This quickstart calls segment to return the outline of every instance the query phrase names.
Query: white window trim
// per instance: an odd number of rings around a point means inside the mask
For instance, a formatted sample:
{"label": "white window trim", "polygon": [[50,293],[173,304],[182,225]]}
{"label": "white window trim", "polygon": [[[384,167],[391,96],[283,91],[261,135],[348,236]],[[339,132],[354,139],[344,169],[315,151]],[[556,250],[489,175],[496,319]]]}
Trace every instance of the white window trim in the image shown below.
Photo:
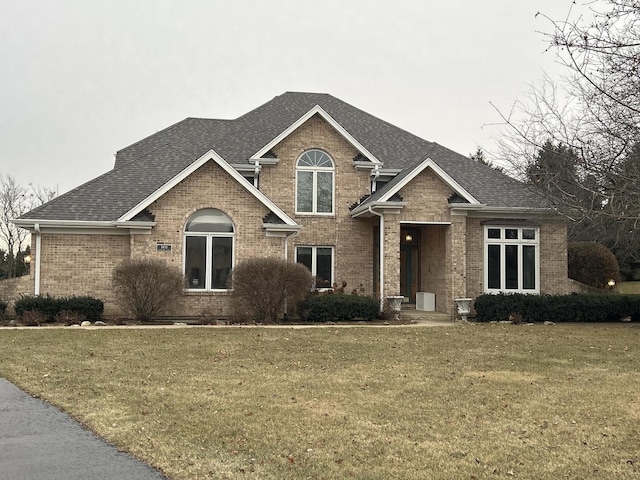
{"label": "white window trim", "polygon": [[182,271],[184,276],[186,277],[186,247],[187,237],[206,237],[205,264],[207,268],[207,275],[205,279],[205,288],[185,288],[185,292],[228,292],[232,289],[215,289],[211,288],[213,271],[212,264],[212,240],[214,237],[221,238],[232,238],[232,250],[231,267],[233,271],[235,264],[235,255],[236,251],[235,242],[235,232],[222,232],[218,233],[214,232],[210,233],[192,232],[183,232],[183,240]]}
{"label": "white window trim", "polygon": [[[295,183],[295,211],[296,215],[333,216],[335,215],[335,196],[336,190],[335,186],[336,172],[335,161],[328,153],[323,150],[315,148],[311,148],[302,153],[296,162]],[[330,172],[332,179],[332,189],[331,212],[317,212],[317,172]],[[308,212],[304,211],[298,211],[298,174],[302,171],[313,172],[312,191],[312,211]],[[312,150],[317,150],[322,152],[331,160],[333,167],[299,166],[299,162],[303,155]]]}
{"label": "white window trim", "polygon": [[[298,252],[299,248],[312,248],[312,267],[311,274],[314,279],[314,283],[311,289],[316,289],[319,291],[323,291],[328,290],[333,287],[333,285],[335,282],[335,249],[333,246],[323,245],[295,245],[295,262],[298,263]],[[317,275],[317,248],[327,248],[331,249],[331,273],[330,286],[326,288],[315,288],[315,279]]]}
{"label": "white window trim", "polygon": [[[513,293],[536,294],[540,294],[540,243],[539,241],[540,231],[539,227],[523,226],[499,225],[485,225],[483,235],[483,279],[484,293],[496,294],[499,293]],[[500,282],[501,286],[506,286],[505,251],[504,245],[518,245],[518,288],[514,289],[498,288],[500,289],[489,288],[488,249],[489,245],[501,245],[500,254],[501,277]],[[522,289],[523,255],[522,245],[531,245],[535,246],[535,289]],[[515,229],[519,231],[518,235],[518,239],[505,239],[505,229]],[[501,239],[492,239],[488,238],[488,229],[501,229]],[[531,240],[526,239],[522,239],[522,230],[535,230],[535,238]]]}

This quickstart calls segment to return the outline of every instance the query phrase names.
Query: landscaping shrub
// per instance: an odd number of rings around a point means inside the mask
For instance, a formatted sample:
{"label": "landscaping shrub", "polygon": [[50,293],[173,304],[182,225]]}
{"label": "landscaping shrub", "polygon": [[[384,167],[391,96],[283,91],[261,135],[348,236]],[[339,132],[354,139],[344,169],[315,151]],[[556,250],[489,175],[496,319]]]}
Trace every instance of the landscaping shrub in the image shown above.
{"label": "landscaping shrub", "polygon": [[98,321],[104,311],[104,304],[101,300],[88,296],[72,296],[72,297],[59,298],[59,312],[66,311],[90,321]]}
{"label": "landscaping shrub", "polygon": [[40,314],[39,323],[55,322],[57,316],[64,310],[70,314],[90,320],[99,320],[104,310],[104,304],[101,300],[87,296],[80,296],[62,297],[58,298],[48,295],[39,296],[25,295],[21,295],[19,299],[15,301],[14,307],[16,314],[25,324],[25,314],[28,312],[37,312]]}
{"label": "landscaping shrub", "polygon": [[38,323],[53,322],[56,315],[60,310],[57,299],[47,294],[47,295],[38,296],[30,295],[22,295],[15,301],[14,306],[16,314],[24,323],[27,312],[38,312],[40,317]]}
{"label": "landscaping shrub", "polygon": [[537,295],[521,294],[487,294],[478,296],[473,304],[476,312],[476,320],[480,322],[497,321],[506,321],[512,313],[521,314],[524,322],[619,322],[622,318],[629,317],[635,321],[640,320],[640,295],[602,294]]}
{"label": "landscaping shrub", "polygon": [[0,320],[4,320],[6,317],[6,311],[8,306],[8,302],[4,301],[5,300],[0,299]]}
{"label": "landscaping shrub", "polygon": [[620,272],[618,263],[614,254],[604,245],[593,242],[573,242],[568,244],[568,277],[588,285],[598,288],[606,288],[610,280],[614,280],[616,283],[620,282]]}
{"label": "landscaping shrub", "polygon": [[142,259],[127,259],[120,263],[113,271],[112,280],[116,301],[126,314],[137,320],[148,321],[167,311],[169,306],[181,296],[184,283],[183,277],[179,269],[170,266],[165,262],[158,259],[146,258]]}
{"label": "landscaping shrub", "polygon": [[308,321],[326,322],[329,321],[341,321],[357,319],[371,320],[376,317],[379,311],[379,301],[373,297],[339,294],[326,294],[324,295],[312,295],[298,305],[298,310],[299,314],[302,319]]}
{"label": "landscaping shrub", "polygon": [[309,293],[312,282],[312,276],[308,269],[302,265],[275,258],[252,258],[242,262],[236,266],[233,272],[233,287],[232,298],[234,310],[237,314],[247,313],[262,322],[271,323],[277,321],[284,311],[285,302],[292,306],[305,298]]}

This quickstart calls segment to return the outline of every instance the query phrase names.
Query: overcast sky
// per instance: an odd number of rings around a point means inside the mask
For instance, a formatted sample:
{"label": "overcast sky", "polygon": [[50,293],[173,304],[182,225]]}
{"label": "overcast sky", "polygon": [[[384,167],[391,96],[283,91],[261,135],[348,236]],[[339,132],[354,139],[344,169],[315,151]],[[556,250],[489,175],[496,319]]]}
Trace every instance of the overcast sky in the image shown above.
{"label": "overcast sky", "polygon": [[56,187],[63,193],[113,168],[114,152],[187,117],[235,118],[288,90],[328,93],[426,139],[437,142],[468,156],[479,146],[491,150],[500,129],[486,125],[500,121],[490,102],[506,111],[547,73],[557,77],[562,71],[539,31],[550,31],[549,22],[535,15],[538,10],[555,19],[565,18],[572,0],[327,0],[319,1],[303,0],[0,0],[0,175],[12,175],[19,183]]}

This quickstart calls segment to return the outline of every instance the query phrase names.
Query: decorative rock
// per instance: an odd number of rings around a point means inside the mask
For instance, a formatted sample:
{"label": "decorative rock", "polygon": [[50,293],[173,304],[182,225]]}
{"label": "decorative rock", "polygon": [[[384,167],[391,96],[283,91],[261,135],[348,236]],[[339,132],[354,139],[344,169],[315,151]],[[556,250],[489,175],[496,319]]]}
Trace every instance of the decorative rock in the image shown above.
{"label": "decorative rock", "polygon": [[89,326],[91,326],[92,325],[90,321],[82,321],[80,325],[84,327]]}
{"label": "decorative rock", "polygon": [[187,323],[179,322],[174,322],[173,325],[176,326],[187,326]]}
{"label": "decorative rock", "polygon": [[7,325],[10,326],[17,326],[18,324],[18,322],[14,319],[13,319],[9,321]]}
{"label": "decorative rock", "polygon": [[626,316],[620,319],[622,320],[620,321],[625,322],[631,322],[632,319],[631,316]]}
{"label": "decorative rock", "polygon": [[69,327],[80,327],[80,325],[78,324],[73,324],[69,325]]}
{"label": "decorative rock", "polygon": [[544,324],[545,325],[549,326],[553,326],[557,324],[556,323],[549,321],[545,321]]}
{"label": "decorative rock", "polygon": [[96,326],[106,326],[106,323],[102,321],[97,321],[93,324]]}

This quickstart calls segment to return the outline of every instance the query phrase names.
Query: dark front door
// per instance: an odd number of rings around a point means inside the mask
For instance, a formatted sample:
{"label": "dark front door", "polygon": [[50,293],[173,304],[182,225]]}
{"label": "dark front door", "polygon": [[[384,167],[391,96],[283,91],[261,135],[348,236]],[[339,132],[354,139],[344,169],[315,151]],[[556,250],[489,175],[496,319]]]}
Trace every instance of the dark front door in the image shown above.
{"label": "dark front door", "polygon": [[402,228],[401,233],[400,266],[400,293],[405,297],[404,302],[415,303],[416,299],[416,293],[419,289],[419,270],[420,262],[419,239],[419,229]]}

